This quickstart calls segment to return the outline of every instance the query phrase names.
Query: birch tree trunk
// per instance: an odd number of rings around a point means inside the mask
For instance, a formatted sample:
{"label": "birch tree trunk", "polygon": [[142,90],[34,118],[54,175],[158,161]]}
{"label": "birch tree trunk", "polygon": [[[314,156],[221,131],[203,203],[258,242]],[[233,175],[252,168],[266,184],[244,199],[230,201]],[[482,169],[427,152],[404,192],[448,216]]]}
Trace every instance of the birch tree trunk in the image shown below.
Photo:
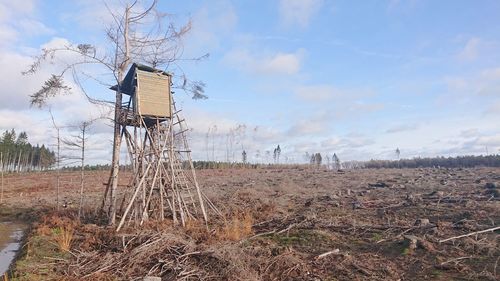
{"label": "birch tree trunk", "polygon": [[61,162],[60,153],[60,137],[59,128],[57,128],[57,166],[56,185],[56,201],[57,211],[59,211],[60,201],[60,160]]}
{"label": "birch tree trunk", "polygon": [[128,5],[125,12],[124,30],[123,34],[125,55],[124,60],[118,69],[118,85],[116,93],[114,124],[114,130],[113,149],[111,178],[110,182],[111,188],[110,199],[109,222],[110,226],[116,224],[116,202],[118,182],[119,170],[120,147],[121,143],[121,125],[119,124],[119,120],[122,103],[121,82],[123,80],[123,76],[130,63],[130,54],[129,31],[129,20],[130,8]]}
{"label": "birch tree trunk", "polygon": [[87,125],[84,121],[82,128],[82,133],[81,154],[81,166],[80,193],[80,201],[78,215],[79,220],[83,215],[84,194],[84,186],[85,182],[84,181],[84,175],[85,155],[85,135],[87,127]]}
{"label": "birch tree trunk", "polygon": [[3,157],[3,153],[0,152],[0,170],[1,168],[0,175],[0,188],[1,186],[0,195],[0,204],[3,203],[4,189],[4,166]]}

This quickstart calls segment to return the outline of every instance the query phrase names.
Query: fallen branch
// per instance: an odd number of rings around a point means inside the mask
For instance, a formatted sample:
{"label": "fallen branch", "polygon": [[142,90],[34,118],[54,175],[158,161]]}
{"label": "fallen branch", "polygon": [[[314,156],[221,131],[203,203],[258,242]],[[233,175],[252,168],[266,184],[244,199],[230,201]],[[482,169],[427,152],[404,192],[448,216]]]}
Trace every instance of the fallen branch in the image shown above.
{"label": "fallen branch", "polygon": [[352,265],[359,271],[365,275],[367,276],[371,276],[372,275],[369,271],[358,265],[354,263]]}
{"label": "fallen branch", "polygon": [[472,256],[464,256],[466,257],[461,257],[453,259],[440,263],[440,266],[443,266],[449,263],[453,262],[457,262],[465,259],[470,259],[474,257]]}
{"label": "fallen branch", "polygon": [[277,230],[276,229],[268,232],[266,232],[257,234],[246,239],[240,241],[240,243],[242,243],[248,240],[250,240],[258,237],[272,234],[276,233]]}
{"label": "fallen branch", "polygon": [[446,239],[440,240],[439,243],[445,242],[451,240],[453,240],[470,236],[483,233],[490,232],[500,229],[500,226],[499,226],[492,228],[483,230],[470,233],[458,236],[451,237]]}
{"label": "fallen branch", "polygon": [[340,250],[338,249],[334,249],[334,250],[326,252],[317,256],[316,259],[318,260],[328,256],[334,254],[336,255],[340,253]]}
{"label": "fallen branch", "polygon": [[[262,236],[273,234],[281,234],[290,230],[294,227],[298,225],[297,223],[292,223],[287,227],[281,230],[274,229],[274,230],[257,234],[246,239],[240,241],[240,243]],[[302,220],[301,224],[303,222]]]}
{"label": "fallen branch", "polygon": [[277,234],[281,234],[288,231],[292,228],[296,226],[298,224],[293,223],[288,226],[288,227],[277,232]]}

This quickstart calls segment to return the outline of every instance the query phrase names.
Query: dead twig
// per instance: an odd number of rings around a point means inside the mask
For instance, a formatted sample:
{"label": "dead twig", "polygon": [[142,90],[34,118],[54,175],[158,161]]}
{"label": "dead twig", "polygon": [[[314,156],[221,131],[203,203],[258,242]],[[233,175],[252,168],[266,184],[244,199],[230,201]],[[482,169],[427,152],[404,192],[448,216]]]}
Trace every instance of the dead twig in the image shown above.
{"label": "dead twig", "polygon": [[316,259],[317,260],[321,259],[330,255],[336,255],[340,253],[340,250],[338,249],[334,249],[334,250],[326,252],[317,256]]}
{"label": "dead twig", "polygon": [[297,225],[298,224],[293,223],[288,226],[288,227],[277,232],[277,234],[281,234],[288,231]]}
{"label": "dead twig", "polygon": [[371,276],[372,275],[369,271],[358,265],[354,263],[351,265],[363,274],[367,276]]}
{"label": "dead twig", "polygon": [[277,230],[276,229],[268,232],[266,232],[257,234],[246,239],[240,241],[240,244],[244,242],[258,237],[272,234],[276,233]]}
{"label": "dead twig", "polygon": [[467,237],[474,235],[483,233],[490,232],[500,229],[500,226],[498,226],[496,227],[487,229],[470,233],[458,236],[456,236],[441,240],[438,242],[440,243],[448,241],[462,238]]}
{"label": "dead twig", "polygon": [[498,262],[500,258],[500,255],[496,260],[494,267],[494,268],[493,272],[495,277],[497,276],[497,268]]}
{"label": "dead twig", "polygon": [[470,259],[474,257],[472,256],[467,256],[465,257],[461,257],[453,259],[440,263],[440,266],[443,266],[449,263],[453,262],[457,262],[465,259]]}

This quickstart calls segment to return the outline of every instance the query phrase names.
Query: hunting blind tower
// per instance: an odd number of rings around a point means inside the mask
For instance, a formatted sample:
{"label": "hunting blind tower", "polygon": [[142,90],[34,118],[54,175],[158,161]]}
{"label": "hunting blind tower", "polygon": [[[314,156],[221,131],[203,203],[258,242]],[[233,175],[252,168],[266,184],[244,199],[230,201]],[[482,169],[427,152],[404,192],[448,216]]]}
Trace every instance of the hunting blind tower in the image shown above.
{"label": "hunting blind tower", "polygon": [[180,223],[184,226],[188,220],[204,218],[205,224],[208,220],[205,203],[211,208],[216,210],[212,203],[202,193],[198,184],[186,135],[188,129],[184,119],[179,116],[180,110],[176,110],[171,90],[171,75],[163,71],[139,64],[133,64],[120,85],[110,88],[130,97],[124,99],[117,122],[121,125],[121,137],[125,139],[128,154],[130,158],[133,174],[130,182],[123,193],[123,199],[117,211],[120,221],[117,227],[117,232],[126,224],[142,225],[148,219],[162,220],[169,216],[173,219],[174,223]]}

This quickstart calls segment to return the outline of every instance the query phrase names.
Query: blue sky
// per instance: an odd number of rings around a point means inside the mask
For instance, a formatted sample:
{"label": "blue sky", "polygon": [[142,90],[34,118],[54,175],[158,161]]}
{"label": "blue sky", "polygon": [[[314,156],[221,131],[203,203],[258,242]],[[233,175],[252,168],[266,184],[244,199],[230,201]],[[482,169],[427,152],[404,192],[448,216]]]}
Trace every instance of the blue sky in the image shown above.
{"label": "blue sky", "polygon": [[[251,162],[267,162],[265,154],[279,144],[289,162],[301,162],[305,153],[337,154],[343,160],[394,159],[394,149],[400,148],[402,157],[500,153],[500,1],[426,1],[422,0],[378,1],[279,0],[273,1],[160,1],[159,10],[172,14],[172,20],[180,25],[190,18],[194,26],[184,41],[184,57],[189,58],[209,53],[211,57],[200,62],[181,62],[182,68],[191,79],[205,81],[208,100],[194,101],[180,91],[176,96],[192,129],[190,136],[196,159],[205,159],[207,142],[216,144],[216,160],[225,160],[227,136],[230,130],[238,131],[233,159],[239,160],[242,148],[247,150]],[[53,46],[65,42],[104,45],[104,24],[110,20],[102,1],[40,1],[0,2],[0,60],[4,66],[0,74],[4,89],[0,94],[0,129],[17,128],[26,130],[33,139],[40,142],[53,142],[47,111],[29,108],[28,97],[56,66],[48,66],[35,76],[25,77],[19,74],[42,46]],[[55,99],[51,106],[60,124],[74,124],[100,110],[86,104],[80,93]],[[109,158],[111,129],[105,123],[94,127],[92,161],[105,163]],[[97,97],[112,99],[112,93],[97,85],[91,85],[88,90]],[[112,10],[118,7],[122,1],[107,1]]]}

